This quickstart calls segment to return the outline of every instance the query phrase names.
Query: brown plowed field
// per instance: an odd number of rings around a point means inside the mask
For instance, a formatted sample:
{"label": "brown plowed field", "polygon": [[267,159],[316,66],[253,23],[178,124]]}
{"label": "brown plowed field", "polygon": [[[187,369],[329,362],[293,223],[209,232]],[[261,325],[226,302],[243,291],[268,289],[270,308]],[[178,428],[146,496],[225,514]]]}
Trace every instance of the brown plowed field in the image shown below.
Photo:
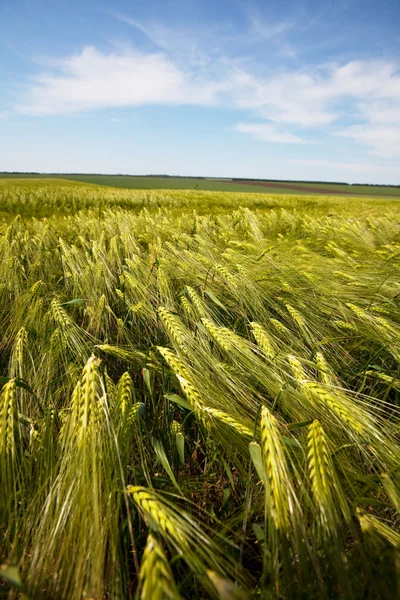
{"label": "brown plowed field", "polygon": [[[231,180],[229,183],[241,184],[268,187],[277,189],[290,190],[301,192],[320,194],[337,195],[343,195],[347,196],[354,195],[367,195],[362,192],[358,193],[353,191],[348,191],[326,188],[312,187],[302,186],[304,185],[289,184],[261,181],[235,180]],[[372,192],[367,194],[373,196],[388,196],[388,194]]]}

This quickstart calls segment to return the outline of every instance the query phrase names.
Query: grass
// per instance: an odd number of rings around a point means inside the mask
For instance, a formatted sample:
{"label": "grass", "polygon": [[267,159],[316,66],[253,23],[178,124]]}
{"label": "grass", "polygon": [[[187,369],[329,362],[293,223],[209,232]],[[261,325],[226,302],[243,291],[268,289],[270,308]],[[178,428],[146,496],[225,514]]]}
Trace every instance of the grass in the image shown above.
{"label": "grass", "polygon": [[0,184],[0,489],[0,563],[5,597],[72,599],[166,598],[179,599],[309,598],[384,599],[400,596],[400,328],[399,285],[400,251],[399,203],[394,199],[366,199],[291,195],[235,194],[230,192],[125,190],[65,181],[3,180]]}
{"label": "grass", "polygon": [[[256,186],[245,181],[240,183],[229,180],[222,181],[217,179],[172,177],[166,177],[110,175],[69,175],[65,174],[55,175],[37,175],[27,174],[13,176],[12,179],[32,179],[37,178],[43,180],[44,178],[59,179],[120,188],[131,189],[143,189],[196,190],[229,192],[237,192],[296,195],[301,194],[310,195],[311,191],[293,190],[290,186],[296,186],[316,189],[316,195],[323,189],[328,193],[334,191],[351,195],[370,196],[393,196],[400,197],[400,187],[363,185],[352,186],[341,184],[294,182],[275,182],[281,186],[287,184],[289,188],[275,187],[271,181],[271,187],[264,187],[260,180]],[[9,175],[0,175],[0,185],[2,178],[11,179]]]}

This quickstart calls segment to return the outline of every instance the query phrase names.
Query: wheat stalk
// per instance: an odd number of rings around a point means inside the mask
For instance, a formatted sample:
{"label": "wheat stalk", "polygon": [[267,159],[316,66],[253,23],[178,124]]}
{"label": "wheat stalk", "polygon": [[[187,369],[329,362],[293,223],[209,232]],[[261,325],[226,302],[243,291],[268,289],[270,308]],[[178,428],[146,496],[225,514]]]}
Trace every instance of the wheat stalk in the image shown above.
{"label": "wheat stalk", "polygon": [[289,313],[298,326],[302,329],[306,329],[306,324],[304,318],[300,313],[300,312],[287,303],[286,305],[285,305]]}
{"label": "wheat stalk", "polygon": [[313,497],[318,513],[318,517],[323,537],[329,532],[332,536],[337,536],[337,528],[339,520],[339,512],[340,510],[348,523],[350,520],[350,514],[347,503],[338,480],[334,467],[325,432],[318,420],[314,420],[309,427],[307,441],[307,449],[308,467]]}
{"label": "wheat stalk", "polygon": [[350,401],[342,399],[337,395],[331,393],[316,382],[310,381],[306,381],[304,384],[304,389],[308,395],[324,405],[335,415],[336,415],[342,424],[345,424],[357,433],[363,435],[366,431],[366,424],[356,416],[356,409],[351,406]]}
{"label": "wheat stalk", "polygon": [[127,492],[132,495],[134,502],[141,512],[151,528],[164,534],[169,534],[173,539],[177,541],[183,546],[187,545],[186,539],[179,530],[179,526],[174,515],[169,510],[167,511],[164,505],[159,500],[157,496],[152,490],[139,486],[128,486]]}
{"label": "wheat stalk", "polygon": [[140,576],[139,580],[140,596],[141,600],[179,600],[181,597],[173,577],[171,569],[167,558],[160,543],[156,539],[153,534],[149,533],[146,545],[143,555],[140,568]]}
{"label": "wheat stalk", "polygon": [[16,383],[14,378],[8,381],[3,388],[0,397],[0,456],[2,457],[2,461],[14,460],[16,452],[16,445],[15,434],[17,414],[16,397]]}
{"label": "wheat stalk", "polygon": [[202,300],[196,292],[191,286],[186,286],[187,293],[191,301],[197,312],[200,317],[204,317],[206,316],[206,312],[203,301]]}
{"label": "wheat stalk", "polygon": [[267,333],[263,327],[259,324],[251,321],[250,325],[254,336],[258,345],[264,353],[268,358],[272,358],[275,356],[276,352],[270,339]]}
{"label": "wheat stalk", "polygon": [[377,535],[386,540],[390,544],[396,548],[400,548],[400,534],[376,517],[357,507],[356,514],[361,525],[361,529],[364,535],[375,536]]}
{"label": "wheat stalk", "polygon": [[206,318],[202,318],[201,320],[206,329],[209,334],[225,352],[229,353],[232,349],[232,340],[230,334],[231,332],[225,328],[219,327],[213,324],[210,320]]}
{"label": "wheat stalk", "polygon": [[134,391],[133,382],[128,372],[125,372],[121,377],[118,382],[117,389],[117,394],[119,409],[122,416],[125,416],[132,404],[132,400]]}
{"label": "wheat stalk", "polygon": [[207,407],[203,407],[199,410],[215,418],[231,427],[235,430],[240,434],[245,436],[252,437],[253,431],[248,427],[244,425],[223,411],[216,409]]}
{"label": "wheat stalk", "polygon": [[187,346],[186,337],[187,339],[187,334],[184,327],[179,318],[174,315],[164,307],[160,307],[158,310],[158,314],[170,338],[177,346],[183,350],[185,350]]}
{"label": "wheat stalk", "polygon": [[288,533],[290,526],[290,502],[288,488],[289,478],[285,454],[281,443],[278,423],[276,419],[266,407],[262,407],[261,412],[261,434],[263,458],[266,475],[266,510],[271,516],[273,522],[277,530]]}

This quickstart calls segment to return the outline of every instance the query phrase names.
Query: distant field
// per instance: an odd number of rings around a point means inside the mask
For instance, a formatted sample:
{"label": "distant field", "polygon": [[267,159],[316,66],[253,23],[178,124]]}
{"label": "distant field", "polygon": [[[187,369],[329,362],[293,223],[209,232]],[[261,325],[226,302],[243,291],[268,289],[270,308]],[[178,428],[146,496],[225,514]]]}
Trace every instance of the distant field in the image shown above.
{"label": "distant field", "polygon": [[340,184],[299,182],[289,181],[276,182],[253,180],[233,180],[169,177],[145,177],[114,175],[21,175],[0,175],[0,178],[45,178],[69,180],[113,187],[129,189],[176,189],[216,191],[249,192],[288,194],[315,194],[378,196],[400,196],[400,187],[358,186]]}
{"label": "distant field", "polygon": [[298,194],[298,191],[289,190],[286,191],[279,188],[257,186],[256,190],[252,184],[248,183],[243,184],[232,182],[228,180],[220,180],[188,178],[181,178],[143,177],[111,175],[39,175],[27,175],[5,176],[1,175],[0,179],[6,178],[15,179],[50,179],[65,180],[129,189],[178,189],[187,190],[247,192],[253,193],[257,192],[262,193],[294,193]]}
{"label": "distant field", "polygon": [[128,176],[74,175],[62,176],[66,179],[101,185],[124,188],[137,189],[178,189],[214,191],[252,192],[257,191],[261,193],[281,193],[282,191],[278,188],[264,189],[261,187],[255,191],[253,184],[245,183],[242,184],[234,182],[208,179],[182,178],[140,177]]}
{"label": "distant field", "polygon": [[262,187],[266,188],[269,190],[273,187],[279,193],[303,193],[308,194],[312,193],[325,194],[363,195],[370,196],[400,196],[400,187],[387,187],[367,185],[352,185],[324,183],[292,182],[272,182],[255,180],[251,181],[243,180],[237,180],[233,182],[239,185],[246,184],[257,188],[257,192]]}

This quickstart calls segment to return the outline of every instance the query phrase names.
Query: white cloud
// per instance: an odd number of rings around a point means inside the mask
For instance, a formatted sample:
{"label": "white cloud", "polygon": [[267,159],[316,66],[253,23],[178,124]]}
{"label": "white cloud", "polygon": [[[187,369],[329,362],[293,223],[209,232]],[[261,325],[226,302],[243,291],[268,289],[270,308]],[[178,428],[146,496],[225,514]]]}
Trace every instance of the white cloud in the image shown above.
{"label": "white cloud", "polygon": [[304,140],[288,132],[281,131],[274,125],[267,123],[238,123],[232,130],[253,135],[255,138],[266,141],[278,143],[284,143],[295,144],[304,143]]}
{"label": "white cloud", "polygon": [[115,122],[116,123],[120,122],[120,119],[115,117],[111,117],[110,120],[111,122]]}
{"label": "white cloud", "polygon": [[24,101],[17,108],[21,113],[35,115],[69,114],[83,111],[114,107],[138,106],[148,104],[165,104],[210,105],[215,103],[215,94],[220,86],[217,82],[198,81],[185,73],[164,55],[160,53],[146,54],[131,50],[121,54],[113,53],[105,54],[92,47],[87,47],[79,54],[59,62],[56,73],[45,73],[36,78],[25,94]]}
{"label": "white cloud", "polygon": [[116,11],[111,11],[110,13],[113,17],[122,22],[132,26],[139,30],[145,35],[152,41],[158,45],[160,45],[156,35],[155,36],[151,28],[148,28],[139,21],[121,13]]}
{"label": "white cloud", "polygon": [[250,30],[250,34],[266,40],[273,38],[293,28],[293,22],[285,21],[274,23],[263,17],[258,13],[253,12],[248,14],[248,17],[251,25]]}
{"label": "white cloud", "polygon": [[306,127],[327,125],[333,122],[337,116],[337,113],[328,109],[323,101],[312,97],[312,91],[319,83],[309,75],[295,72],[263,79],[244,73],[238,74],[237,79],[238,87],[234,93],[236,106],[240,108],[252,109],[265,118],[275,122]]}
{"label": "white cloud", "polygon": [[370,147],[372,154],[384,158],[393,158],[400,157],[400,120],[396,123],[380,125],[371,124],[359,125],[353,125],[340,132],[339,135],[349,138],[358,143]]}
{"label": "white cloud", "polygon": [[373,119],[372,109],[377,113],[385,113],[400,122],[400,77],[394,65],[381,61],[353,61],[341,66],[332,65],[321,69],[309,69],[309,72],[290,72],[267,78],[248,76],[247,89],[239,95],[239,105],[256,109],[267,118],[280,122],[299,125],[304,127],[329,125],[341,116],[358,116],[362,119]]}
{"label": "white cloud", "polygon": [[[260,123],[241,123],[234,129],[271,142],[298,143],[306,141],[306,136],[297,132],[311,128],[324,134],[336,133],[367,149],[374,155],[392,158],[400,156],[400,74],[396,64],[386,61],[352,61],[342,65],[327,65],[299,71],[256,73],[248,61],[239,66],[237,62],[223,56],[214,59],[201,55],[196,61],[196,42],[193,50],[185,63],[180,52],[180,59],[173,59],[173,52],[140,52],[131,48],[107,53],[92,47],[85,47],[80,53],[54,63],[27,85],[23,99],[17,108],[19,112],[31,115],[59,115],[117,107],[131,107],[150,104],[216,106],[247,111],[268,122]],[[135,26],[140,29],[159,46],[163,46],[163,33],[154,26],[152,30],[132,21]],[[282,23],[277,28],[284,31]],[[170,39],[164,45],[169,47]]]}
{"label": "white cloud", "polygon": [[191,28],[186,27],[184,31],[180,28],[176,27],[166,26],[164,22],[155,20],[147,22],[142,22],[122,13],[114,11],[109,11],[110,16],[126,24],[131,26],[142,33],[158,50],[163,52],[173,58],[175,64],[185,69],[189,66],[195,67],[199,69],[209,68],[220,56],[221,41],[222,35],[220,31],[216,32],[214,28],[208,24],[206,28],[199,23],[195,23]]}
{"label": "white cloud", "polygon": [[383,157],[390,158],[400,157],[400,74],[395,65],[384,61],[353,61],[341,66],[331,66],[305,73],[291,72],[265,79],[242,75],[244,85],[238,89],[236,102],[239,107],[252,109],[265,118],[275,123],[305,128],[314,127],[325,133],[330,131],[328,127],[341,119],[353,121],[350,126],[342,126],[338,133],[369,149],[372,154]]}
{"label": "white cloud", "polygon": [[400,123],[400,102],[383,99],[378,101],[363,102],[359,103],[358,108],[359,113],[361,114],[366,121],[378,124],[379,123]]}

